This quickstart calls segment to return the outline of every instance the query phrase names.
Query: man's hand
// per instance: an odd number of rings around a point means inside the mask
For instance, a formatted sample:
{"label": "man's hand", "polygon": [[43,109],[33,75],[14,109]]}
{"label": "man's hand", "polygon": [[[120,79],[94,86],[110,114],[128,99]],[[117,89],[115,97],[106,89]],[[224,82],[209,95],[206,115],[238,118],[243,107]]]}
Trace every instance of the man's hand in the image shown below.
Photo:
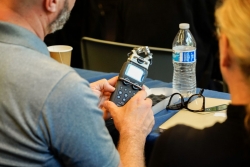
{"label": "man's hand", "polygon": [[141,90],[127,102],[124,106],[120,107],[117,107],[114,103],[110,101],[106,101],[103,106],[109,111],[114,121],[115,126],[118,131],[122,134],[131,135],[142,135],[145,137],[150,133],[154,124],[154,119],[153,112],[151,107],[152,105],[152,100],[148,98],[146,98],[147,94],[145,90]]}
{"label": "man's hand", "polygon": [[104,119],[108,119],[110,117],[108,113],[105,108],[102,107],[103,103],[108,100],[109,100],[110,97],[112,92],[114,92],[115,88],[116,87],[114,87],[117,81],[118,77],[117,76],[108,80],[104,79],[91,83],[90,82],[90,87],[94,93],[95,94],[96,94],[99,99],[99,107],[103,110],[104,114],[104,116],[103,114]]}
{"label": "man's hand", "polygon": [[128,166],[141,167],[145,166],[144,161],[145,163],[144,156],[144,148],[147,135],[150,133],[154,124],[154,119],[153,112],[151,108],[152,104],[152,99],[146,98],[147,94],[145,90],[141,90],[134,96],[122,107],[117,107],[116,104],[110,101],[106,101],[103,106],[111,113],[116,128],[119,132],[120,136],[118,147],[118,150],[120,154],[122,166]]}

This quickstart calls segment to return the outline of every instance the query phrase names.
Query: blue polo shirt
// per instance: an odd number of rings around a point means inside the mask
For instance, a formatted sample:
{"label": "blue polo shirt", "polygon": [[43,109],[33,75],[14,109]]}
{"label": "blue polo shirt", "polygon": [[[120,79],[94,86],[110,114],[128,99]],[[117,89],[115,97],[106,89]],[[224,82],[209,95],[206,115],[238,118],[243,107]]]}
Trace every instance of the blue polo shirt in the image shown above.
{"label": "blue polo shirt", "polygon": [[71,67],[59,63],[51,58],[45,44],[33,33],[21,27],[4,22],[0,22],[0,166],[15,166],[34,167],[38,166],[51,167],[59,167],[63,166],[78,167],[95,167],[99,166],[114,167],[118,166],[120,160],[119,155],[105,126],[102,116],[102,112],[98,107],[98,98],[94,95],[89,87],[89,83],[78,75]]}

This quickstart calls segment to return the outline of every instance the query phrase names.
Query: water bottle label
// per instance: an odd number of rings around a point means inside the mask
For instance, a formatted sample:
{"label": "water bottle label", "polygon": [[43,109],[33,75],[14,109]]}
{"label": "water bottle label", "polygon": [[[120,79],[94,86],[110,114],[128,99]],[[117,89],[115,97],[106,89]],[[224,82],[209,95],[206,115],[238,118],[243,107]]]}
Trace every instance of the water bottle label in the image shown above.
{"label": "water bottle label", "polygon": [[193,51],[182,51],[178,52],[178,51],[175,53],[173,53],[173,61],[178,62],[182,62],[191,63],[196,61],[196,50],[191,50]]}

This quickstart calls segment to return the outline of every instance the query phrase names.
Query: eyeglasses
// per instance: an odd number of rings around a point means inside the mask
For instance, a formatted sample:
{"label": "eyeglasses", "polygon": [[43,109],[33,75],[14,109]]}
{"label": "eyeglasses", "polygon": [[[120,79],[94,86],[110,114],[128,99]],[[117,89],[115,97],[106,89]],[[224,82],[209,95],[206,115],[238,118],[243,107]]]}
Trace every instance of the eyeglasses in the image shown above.
{"label": "eyeglasses", "polygon": [[[201,89],[199,93],[200,94],[193,94],[193,95],[189,97],[187,101],[184,101],[184,100],[183,96],[179,93],[175,93],[171,95],[167,106],[166,107],[167,110],[178,110],[184,108],[190,111],[195,112],[210,112],[219,111],[227,109],[228,104],[224,104],[207,108],[205,108],[205,97],[202,95],[204,91],[204,89]],[[180,103],[174,104],[172,104],[172,101],[180,101]]]}

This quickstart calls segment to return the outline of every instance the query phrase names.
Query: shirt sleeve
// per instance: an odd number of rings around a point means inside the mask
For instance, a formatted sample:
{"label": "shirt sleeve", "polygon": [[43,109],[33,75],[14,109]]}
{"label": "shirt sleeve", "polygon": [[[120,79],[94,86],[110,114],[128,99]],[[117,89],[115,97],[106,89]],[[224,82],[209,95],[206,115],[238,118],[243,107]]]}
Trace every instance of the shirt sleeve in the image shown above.
{"label": "shirt sleeve", "polygon": [[59,161],[63,163],[64,166],[76,167],[89,166],[87,167],[105,166],[109,167],[118,166],[120,160],[119,155],[106,128],[102,115],[102,111],[97,107],[98,99],[92,92],[87,81],[83,79],[73,72],[71,72],[59,81],[48,97],[44,105],[42,114],[39,121],[44,133],[46,143],[54,156],[58,157]]}

